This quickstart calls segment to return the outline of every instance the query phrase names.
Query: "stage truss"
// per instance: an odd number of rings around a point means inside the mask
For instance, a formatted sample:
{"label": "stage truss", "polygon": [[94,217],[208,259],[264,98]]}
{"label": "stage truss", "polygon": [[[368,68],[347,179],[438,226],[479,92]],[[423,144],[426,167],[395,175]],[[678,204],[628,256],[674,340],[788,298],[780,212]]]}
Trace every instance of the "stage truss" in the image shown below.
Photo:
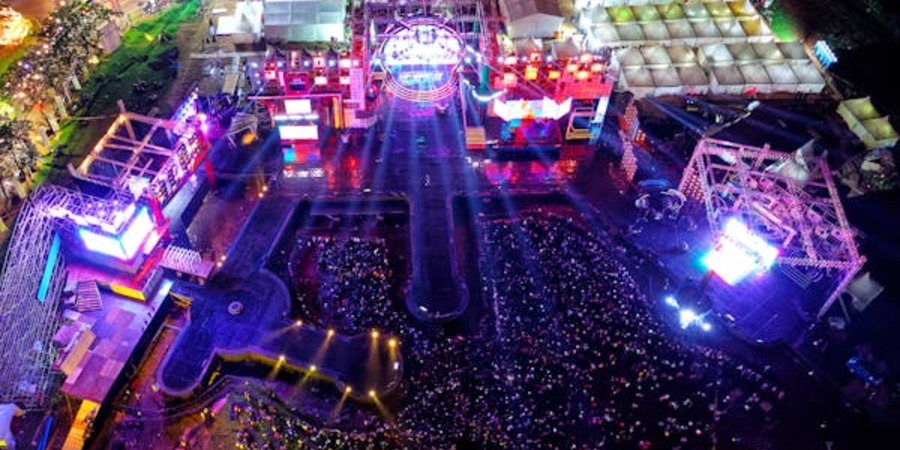
{"label": "stage truss", "polygon": [[[59,324],[60,300],[65,283],[65,264],[63,252],[47,266],[61,221],[71,221],[76,217],[91,217],[96,224],[113,224],[118,220],[116,212],[126,208],[131,200],[128,195],[117,194],[108,199],[93,197],[71,190],[45,184],[28,198],[20,212],[9,241],[9,246],[0,280],[0,327],[3,331],[0,335],[0,403],[15,402],[28,409],[37,409],[46,404],[53,381],[53,365],[59,355],[51,342]],[[42,301],[38,299],[38,291],[46,276],[46,295]]]}
{"label": "stage truss", "polygon": [[839,282],[818,312],[818,319],[823,316],[849,284],[865,262],[864,256],[860,255],[855,239],[855,234],[846,217],[830,171],[824,158],[809,158],[809,152],[788,153],[711,139],[704,139],[699,142],[685,171],[679,189],[691,199],[703,204],[714,240],[721,235],[728,219],[737,216],[768,242],[779,247],[778,263],[789,266],[821,269],[831,273]]}

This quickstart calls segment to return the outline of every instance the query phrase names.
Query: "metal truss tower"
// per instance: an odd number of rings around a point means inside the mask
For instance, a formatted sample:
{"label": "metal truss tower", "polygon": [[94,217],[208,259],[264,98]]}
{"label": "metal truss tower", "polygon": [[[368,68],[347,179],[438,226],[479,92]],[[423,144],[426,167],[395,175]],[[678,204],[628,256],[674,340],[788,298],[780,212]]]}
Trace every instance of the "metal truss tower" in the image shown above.
{"label": "metal truss tower", "polygon": [[[52,341],[60,321],[60,301],[65,283],[65,263],[56,234],[59,228],[58,218],[64,218],[68,214],[91,214],[101,222],[111,220],[113,212],[130,200],[126,197],[107,200],[87,196],[75,191],[49,185],[45,185],[33,193],[24,203],[9,240],[9,245],[0,279],[0,372],[0,403],[15,402],[28,409],[40,408],[49,400],[49,389],[53,383],[53,365],[58,355]],[[51,253],[56,253],[56,257],[51,259]]]}
{"label": "metal truss tower", "polygon": [[714,239],[720,235],[728,218],[736,216],[770,243],[779,247],[778,263],[801,268],[815,268],[828,271],[838,282],[817,314],[820,319],[839,297],[862,267],[866,259],[859,252],[855,238],[855,234],[846,217],[832,176],[824,157],[809,157],[809,152],[801,149],[794,153],[788,153],[711,139],[704,139],[699,142],[685,171],[679,189],[692,200],[699,202],[705,207],[707,217]]}

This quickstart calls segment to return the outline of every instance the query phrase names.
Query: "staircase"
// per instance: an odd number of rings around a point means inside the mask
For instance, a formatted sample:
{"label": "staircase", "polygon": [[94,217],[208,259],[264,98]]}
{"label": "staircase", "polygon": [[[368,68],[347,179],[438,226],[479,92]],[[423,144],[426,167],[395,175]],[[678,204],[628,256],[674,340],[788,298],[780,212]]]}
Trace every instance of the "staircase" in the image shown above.
{"label": "staircase", "polygon": [[83,281],[77,283],[76,293],[75,309],[81,313],[102,310],[103,306],[98,284],[94,281]]}

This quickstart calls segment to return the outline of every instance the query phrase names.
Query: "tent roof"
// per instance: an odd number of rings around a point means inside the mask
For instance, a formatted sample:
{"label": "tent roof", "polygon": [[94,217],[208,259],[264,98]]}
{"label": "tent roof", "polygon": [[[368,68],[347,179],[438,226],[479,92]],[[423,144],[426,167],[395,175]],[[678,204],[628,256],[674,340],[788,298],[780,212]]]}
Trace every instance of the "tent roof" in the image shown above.
{"label": "tent roof", "polygon": [[636,23],[628,23],[624,24],[617,24],[615,27],[618,35],[622,41],[643,41],[645,38],[643,31],[640,25]]}
{"label": "tent roof", "polygon": [[861,98],[851,99],[845,100],[840,103],[843,107],[848,109],[857,119],[862,120],[874,119],[881,116],[871,101],[871,97],[865,97]]}
{"label": "tent roof", "polygon": [[641,51],[643,58],[647,65],[671,65],[672,61],[665,47],[657,45],[655,46],[642,47]]}
{"label": "tent roof", "polygon": [[727,66],[713,67],[711,73],[720,85],[739,85],[744,84],[744,79],[739,70],[734,66],[729,65]]}
{"label": "tent roof", "polygon": [[576,43],[572,37],[560,42],[558,41],[553,43],[552,49],[555,56],[561,58],[570,58],[577,57],[581,52],[581,47]]}
{"label": "tent roof", "polygon": [[711,65],[720,65],[733,63],[734,59],[732,54],[724,44],[711,44],[700,47],[700,51],[704,55]]}
{"label": "tent roof", "polygon": [[700,3],[708,9],[710,17],[719,18],[730,18],[734,16],[730,8],[723,2],[709,2],[707,3]]}
{"label": "tent roof", "polygon": [[771,80],[768,75],[763,65],[759,64],[748,64],[744,65],[738,66],[741,73],[746,83],[756,84],[760,85],[771,84]]}
{"label": "tent roof", "polygon": [[776,84],[795,84],[799,83],[799,80],[790,66],[785,64],[772,64],[764,66],[772,82]]}
{"label": "tent roof", "polygon": [[806,64],[802,65],[795,65],[793,69],[799,80],[803,83],[824,85],[824,80],[821,74],[815,66],[811,64]]}
{"label": "tent roof", "polygon": [[681,80],[684,85],[691,85],[695,86],[702,85],[709,85],[709,79],[704,70],[700,67],[696,65],[678,67],[678,73]]}
{"label": "tent roof", "polygon": [[806,52],[804,47],[802,43],[796,42],[781,42],[776,44],[779,49],[784,56],[788,59],[795,60],[804,60],[809,61],[809,58]]}
{"label": "tent roof", "polygon": [[542,15],[556,17],[561,20],[563,17],[558,0],[501,0],[501,4],[505,7],[507,18],[512,22],[520,21],[519,20],[537,15]]}
{"label": "tent roof", "polygon": [[722,37],[718,29],[715,25],[713,21],[699,21],[697,22],[693,22],[694,31],[697,37],[710,38],[715,38]]}
{"label": "tent roof", "polygon": [[690,39],[695,37],[694,29],[687,20],[674,20],[666,24],[671,37],[675,39]]}
{"label": "tent roof", "polygon": [[740,38],[746,37],[746,34],[744,30],[738,22],[738,21],[732,18],[717,20],[716,24],[720,31],[723,37]]}
{"label": "tent roof", "polygon": [[697,59],[693,49],[683,44],[675,44],[667,47],[668,53],[671,60],[675,65],[690,64],[696,64]]}
{"label": "tent roof", "polygon": [[629,87],[653,87],[654,83],[653,78],[649,70],[644,68],[627,68],[622,71],[626,81],[626,82]]}
{"label": "tent roof", "polygon": [[888,117],[879,117],[862,121],[863,125],[866,129],[877,141],[892,140],[898,140],[898,133],[891,125]]}
{"label": "tent roof", "polygon": [[647,40],[662,41],[666,41],[670,39],[670,35],[667,27],[665,23],[657,21],[658,22],[650,22],[641,24],[641,27]]}
{"label": "tent roof", "polygon": [[772,43],[753,43],[751,45],[757,55],[763,60],[768,63],[777,62],[783,62],[785,58],[783,54],[776,44]]}
{"label": "tent roof", "polygon": [[744,43],[738,43],[736,44],[728,44],[727,49],[732,55],[737,64],[746,64],[758,62],[759,57],[751,45]]}
{"label": "tent roof", "polygon": [[678,72],[675,68],[669,67],[662,69],[651,69],[651,74],[655,85],[662,87],[670,87],[683,85]]}
{"label": "tent roof", "polygon": [[682,5],[682,8],[686,17],[691,20],[710,18],[709,11],[705,8],[701,2],[693,2],[691,3],[686,3]]}
{"label": "tent roof", "polygon": [[616,58],[622,67],[641,67],[644,63],[644,59],[641,51],[634,47],[628,47],[616,51]]}

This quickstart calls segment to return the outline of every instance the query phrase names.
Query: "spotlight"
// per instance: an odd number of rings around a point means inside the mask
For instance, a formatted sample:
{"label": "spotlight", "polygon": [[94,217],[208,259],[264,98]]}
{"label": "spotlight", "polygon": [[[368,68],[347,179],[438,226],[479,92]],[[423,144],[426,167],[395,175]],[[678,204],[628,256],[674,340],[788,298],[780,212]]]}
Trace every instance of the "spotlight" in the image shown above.
{"label": "spotlight", "polygon": [[317,371],[317,367],[316,365],[312,365],[309,367],[309,371],[310,373],[315,372]]}
{"label": "spotlight", "polygon": [[295,322],[295,326],[297,327],[301,327],[303,325],[303,321],[302,320],[298,320]]}
{"label": "spotlight", "polygon": [[350,394],[352,391],[352,387],[349,385],[347,385],[344,390],[345,395],[346,394]]}
{"label": "spotlight", "polygon": [[392,338],[388,340],[388,344],[389,348],[393,349],[394,348],[397,346],[398,342],[396,338]]}
{"label": "spotlight", "polygon": [[699,319],[699,318],[693,310],[685,308],[679,311],[679,322],[682,329],[686,329],[689,326],[695,321]]}
{"label": "spotlight", "polygon": [[279,358],[279,362],[284,362],[286,358],[285,355],[280,355]]}
{"label": "spotlight", "polygon": [[711,330],[712,328],[710,324],[706,322],[702,322],[704,323],[701,323],[701,329],[706,332],[712,331]]}
{"label": "spotlight", "polygon": [[677,301],[673,296],[669,295],[670,296],[666,296],[664,300],[666,304],[672,307],[676,308],[680,307]]}
{"label": "spotlight", "polygon": [[371,335],[372,339],[378,339],[380,335],[379,331],[374,329],[371,331]]}
{"label": "spotlight", "polygon": [[368,396],[374,399],[376,396],[377,395],[375,390],[374,389],[370,389],[368,392]]}
{"label": "spotlight", "polygon": [[331,328],[327,330],[327,337],[329,338],[333,337],[335,333],[334,329],[331,329]]}

